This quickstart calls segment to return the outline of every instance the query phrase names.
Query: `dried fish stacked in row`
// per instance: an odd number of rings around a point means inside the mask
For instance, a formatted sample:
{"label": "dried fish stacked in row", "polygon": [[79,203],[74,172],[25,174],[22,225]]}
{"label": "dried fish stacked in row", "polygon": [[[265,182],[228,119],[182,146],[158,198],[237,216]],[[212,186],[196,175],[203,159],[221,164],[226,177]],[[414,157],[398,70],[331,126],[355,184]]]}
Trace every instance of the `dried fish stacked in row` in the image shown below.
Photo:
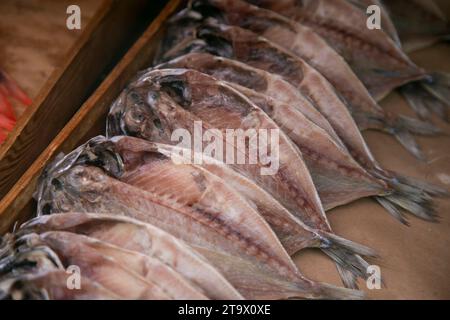
{"label": "dried fish stacked in row", "polygon": [[[365,31],[358,29],[362,14],[359,7],[367,1],[291,1],[251,0],[261,8],[240,0],[194,0],[170,20],[154,66],[142,72],[120,95],[112,106],[107,121],[106,137],[95,137],[69,154],[49,165],[38,184],[38,216],[2,239],[0,254],[0,293],[4,298],[189,299],[273,299],[306,298],[355,299],[363,297],[356,285],[357,279],[367,277],[367,258],[376,256],[373,250],[334,234],[324,211],[364,197],[373,197],[396,218],[406,224],[405,211],[424,219],[434,221],[436,217],[432,196],[446,196],[446,190],[383,169],[373,157],[360,132],[366,129],[378,129],[394,134],[398,140],[417,156],[422,156],[411,134],[433,134],[439,132],[432,124],[386,112],[376,102],[376,98],[409,81],[422,79],[427,73],[414,65],[402,51],[392,21],[387,21],[383,27],[386,31],[376,30],[369,48],[361,43]],[[289,256],[305,248],[319,248],[335,262],[346,289],[306,279]],[[181,129],[195,138],[198,123],[211,137],[200,140],[200,150],[207,149],[211,140],[226,148],[215,150],[215,156],[200,154],[195,144],[181,145],[172,134]],[[240,143],[225,138],[229,129],[253,132],[276,130],[280,136],[263,144]],[[261,174],[270,164],[249,162],[249,148],[271,150],[278,149],[276,170],[268,174]],[[68,290],[65,270],[72,265],[79,268],[82,290]],[[244,162],[224,162],[230,150]],[[343,20],[333,13],[346,13],[347,21]],[[343,32],[349,20],[354,24]],[[376,74],[378,67],[386,72]]]}

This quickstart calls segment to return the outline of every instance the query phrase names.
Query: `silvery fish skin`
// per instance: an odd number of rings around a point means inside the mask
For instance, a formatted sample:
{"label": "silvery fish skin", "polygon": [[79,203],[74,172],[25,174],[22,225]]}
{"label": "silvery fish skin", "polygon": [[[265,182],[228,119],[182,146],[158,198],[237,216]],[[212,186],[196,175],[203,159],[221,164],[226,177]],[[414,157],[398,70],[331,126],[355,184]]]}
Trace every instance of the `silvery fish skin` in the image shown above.
{"label": "silvery fish skin", "polygon": [[[339,128],[336,124],[345,125],[336,115],[335,110],[339,111],[339,116],[346,120],[351,117],[344,101],[340,98],[335,89],[322,75],[293,53],[247,30],[234,26],[222,25],[210,20],[200,25],[188,16],[183,16],[183,23],[175,19],[169,26],[166,39],[162,46],[164,49],[172,43],[171,39],[178,39],[177,35],[184,29],[190,30],[190,42],[188,34],[183,41],[179,42],[171,49],[167,51],[164,57],[168,58],[181,55],[187,52],[206,52],[238,60],[251,66],[277,74],[297,88],[314,103],[315,107],[321,112],[334,127],[335,131]],[[400,143],[418,158],[424,158],[411,133],[430,135],[438,133],[439,129],[431,124],[422,122],[416,119],[385,112],[380,109],[367,112],[359,112],[355,114],[359,129],[376,129],[393,134]]]}
{"label": "silvery fish skin", "polygon": [[[240,88],[236,87],[271,116],[274,120],[286,133],[300,149],[311,173],[315,184],[325,208],[328,209],[351,201],[346,192],[352,193],[354,198],[362,197],[365,191],[366,195],[374,195],[376,200],[387,209],[389,213],[403,223],[407,224],[407,220],[399,210],[406,211],[420,218],[432,221],[437,219],[432,196],[448,196],[446,190],[440,187],[431,185],[381,168],[373,157],[362,138],[358,141],[360,149],[366,151],[359,157],[364,169],[359,166],[350,155],[342,151],[317,127],[301,118],[298,114],[286,112],[290,107],[278,103],[277,101],[246,88]],[[358,129],[352,132],[352,125],[347,128],[350,134],[354,133],[354,137],[360,137]],[[349,144],[349,149],[354,150],[353,146]],[[335,180],[340,180],[334,185]]]}
{"label": "silvery fish skin", "polygon": [[[134,159],[132,154],[128,160],[124,159],[120,160],[109,151],[96,153],[95,146],[99,141],[98,137],[83,147],[84,151],[75,156],[70,154],[50,169],[41,187],[39,207],[45,206],[48,213],[70,211],[105,213],[123,215],[152,224],[187,242],[216,267],[245,298],[258,299],[278,299],[294,297],[313,298],[323,297],[348,298],[359,298],[361,293],[350,290],[313,282],[304,278],[296,268],[272,231],[261,217],[250,206],[216,178],[204,175],[192,175],[192,171],[173,165],[170,172],[156,172],[154,177],[159,179],[159,188],[148,184],[140,181],[147,191],[113,178],[110,174],[126,177],[127,171],[111,171],[111,167],[125,169],[124,164]],[[155,158],[153,164],[157,166],[168,162],[166,157],[155,154],[146,156]],[[103,165],[103,169],[79,164],[90,162]]]}
{"label": "silvery fish skin", "polygon": [[[314,228],[329,231],[330,227],[311,177],[298,149],[269,117],[246,97],[231,87],[209,76],[193,70],[175,69],[165,69],[149,71],[127,89],[111,108],[108,127],[110,136],[121,134],[136,136],[148,140],[171,144],[179,144],[170,138],[174,129],[183,128],[189,131],[194,138],[193,122],[200,119],[205,128],[216,129],[223,132],[227,129],[271,129],[279,131],[279,143],[274,145],[279,148],[277,156],[278,170],[272,174],[261,175],[262,164],[259,160],[256,164],[234,164],[235,168],[261,185],[304,223]],[[231,148],[247,157],[250,152],[239,147],[236,142],[224,142],[230,153]],[[157,127],[155,123],[155,118],[159,119]],[[271,142],[267,142],[269,151]],[[223,159],[227,159],[225,154]]]}
{"label": "silvery fish skin", "polygon": [[0,287],[3,292],[3,286],[8,286],[7,293],[4,297],[5,299],[24,300],[32,299],[35,300],[47,299],[54,300],[119,300],[120,297],[97,283],[85,277],[80,278],[80,289],[68,289],[67,282],[69,274],[64,270],[54,270],[41,273],[25,275],[1,281]]}
{"label": "silvery fish skin", "polygon": [[[164,51],[163,59],[169,59],[190,52],[205,52],[240,61],[253,67],[277,74],[297,88],[300,92],[311,100],[319,111],[323,114],[322,109],[329,108],[339,109],[347,108],[343,101],[338,95],[330,82],[321,74],[293,52],[258,35],[249,30],[234,26],[219,24],[213,20],[209,20],[203,23],[199,23],[195,20],[181,23],[178,19],[169,25],[165,41],[163,45]],[[360,114],[368,113],[374,118],[383,118],[384,114],[381,108],[373,102],[369,108],[360,103],[360,107],[367,110],[361,110]],[[360,117],[359,121],[360,129],[376,128],[383,129],[379,124],[373,121],[369,122],[370,117]],[[191,43],[187,41],[188,37],[182,42],[177,41],[180,34],[180,29],[192,29]],[[190,19],[189,15],[180,14],[181,19]],[[294,43],[295,39],[292,33],[288,33],[293,39],[289,42]],[[195,25],[186,27],[187,22]],[[171,47],[174,42],[175,46]]]}
{"label": "silvery fish skin", "polygon": [[[162,70],[154,70],[142,75],[137,84],[133,84],[116,102],[112,108],[109,116],[108,127],[109,136],[124,134],[136,136],[152,141],[175,144],[169,137],[174,129],[185,128],[195,135],[192,125],[194,120],[202,120],[204,128],[213,128],[221,130],[232,128],[246,129],[251,128],[278,128],[266,114],[238,92],[224,84],[204,74],[199,73],[192,70],[166,69]],[[295,145],[280,131],[280,168],[284,168],[273,175],[261,175],[257,165],[237,165],[235,169],[252,179],[273,196],[303,222],[310,227],[324,231],[330,231],[330,227],[326,218],[314,185],[309,173]],[[164,91],[181,94],[170,99],[166,97]],[[156,99],[154,92],[160,93]],[[156,87],[150,82],[159,83]],[[344,280],[347,286],[351,282]],[[183,107],[174,102],[179,102]]]}
{"label": "silvery fish skin", "polygon": [[[192,9],[198,11],[205,17],[209,15],[226,24],[238,26],[249,30],[294,53],[299,57],[303,59],[323,75],[346,101],[348,107],[359,124],[361,121],[361,129],[365,128],[367,120],[365,118],[369,115],[374,115],[382,118],[383,111],[373,98],[342,57],[317,34],[310,28],[295,22],[270,10],[262,9],[240,0],[197,0],[192,3]],[[177,15],[182,16],[183,11]]]}
{"label": "silvery fish skin", "polygon": [[[244,197],[271,226],[288,253],[292,254],[304,248],[311,247],[320,248],[341,266],[351,270],[358,276],[365,277],[365,273],[360,270],[366,270],[366,263],[354,254],[374,256],[374,251],[368,248],[336,236],[327,232],[311,229],[296,218],[269,194],[249,179],[233,170],[229,165],[203,155],[202,164],[196,164],[192,163],[188,165],[203,171],[205,170],[217,176]],[[114,147],[110,147],[111,151],[119,155],[122,159],[126,159],[127,171],[134,171],[131,180],[138,179],[146,168],[145,164],[151,160],[146,154],[157,152],[173,159],[186,151],[178,147],[165,144],[158,144],[131,137],[116,137],[114,141]],[[128,176],[127,181],[130,181]]]}
{"label": "silvery fish skin", "polygon": [[[414,64],[402,50],[383,30],[369,30],[366,26],[367,15],[357,7],[345,0],[327,1],[310,1],[294,2],[290,0],[283,2],[268,0],[252,0],[250,1],[288,16],[297,21],[310,26],[319,34],[344,57],[358,76],[368,88],[374,98],[380,100],[395,88],[399,88],[413,109],[422,117],[423,109],[429,109],[448,122],[448,116],[444,106],[449,106],[450,94],[449,76],[443,73],[427,72]],[[435,134],[439,132],[435,126],[411,122],[410,118],[389,119],[393,116],[388,114],[386,119],[389,129],[394,132],[400,129],[421,134]],[[440,11],[432,2],[416,0],[411,2],[413,6],[419,6],[413,12],[426,12],[436,17],[443,16]],[[408,148],[412,139],[404,134],[397,133],[396,137]],[[414,43],[419,46],[428,43],[427,39],[420,39]],[[423,158],[412,146],[408,149],[419,158]],[[416,132],[415,125],[421,127]],[[421,113],[416,111],[421,109]]]}
{"label": "silvery fish skin", "polygon": [[84,213],[66,213],[41,216],[27,222],[16,232],[18,236],[31,232],[40,233],[48,231],[67,231],[88,236],[120,247],[124,249],[135,251],[158,259],[175,270],[204,291],[209,298],[223,300],[227,299],[236,300],[244,299],[221,274],[202,257],[186,244],[160,229],[148,224],[132,219],[115,215]]}
{"label": "silvery fish skin", "polygon": [[[354,120],[346,108],[327,108],[320,109],[332,124],[341,138],[341,144],[334,139],[337,147],[344,143],[346,147],[341,147],[342,152],[348,152],[369,173],[381,181],[382,187],[377,188],[380,196],[375,198],[389,213],[404,224],[408,223],[402,211],[406,210],[423,219],[434,220],[436,213],[430,196],[440,196],[445,195],[445,190],[398,174],[384,169],[378,164],[364,140]],[[202,53],[192,53],[180,57],[158,66],[155,68],[176,67],[190,68],[213,76],[218,79],[227,81],[229,85],[242,92],[256,98],[260,93],[272,97],[272,104],[280,104],[290,106],[295,105],[295,88],[276,77],[237,61]],[[335,206],[321,195],[321,199],[326,209]],[[285,118],[280,116],[276,124],[283,126],[281,122],[289,122],[292,116]],[[298,124],[293,123],[288,131],[291,138],[295,130],[293,126]],[[273,113],[274,106],[270,108],[261,106],[268,112]],[[337,201],[342,201],[350,195],[345,195]],[[301,115],[297,114],[298,122],[302,122]],[[315,143],[311,142],[308,147],[314,148]],[[266,99],[257,99],[263,103]],[[305,137],[296,135],[296,139]],[[319,147],[318,154],[323,153]],[[119,129],[115,134],[121,134]],[[376,192],[374,187],[371,192]],[[302,111],[299,107],[295,109]]]}
{"label": "silvery fish skin", "polygon": [[68,290],[67,285],[67,281],[68,275],[65,270],[63,264],[58,256],[51,248],[42,245],[30,248],[22,248],[17,245],[17,238],[15,234],[6,234],[1,238],[0,247],[0,300],[7,299],[19,300],[32,299],[81,299],[85,298],[100,299],[114,298],[114,294],[108,291],[98,284],[87,279],[81,279],[84,286],[82,290]]}
{"label": "silvery fish skin", "polygon": [[306,163],[325,209],[326,210],[348,203],[363,197],[387,194],[389,190],[386,184],[372,176],[355,161],[348,152],[338,147],[322,129],[316,126],[290,107],[264,95],[243,87],[234,87],[244,94],[271,117],[294,143],[298,146]]}
{"label": "silvery fish skin", "polygon": [[66,265],[75,265],[79,267],[81,277],[86,277],[95,281],[124,299],[155,299],[174,300],[186,299],[203,300],[208,299],[198,289],[185,280],[182,276],[166,265],[158,260],[133,251],[125,250],[118,247],[96,239],[90,238],[86,236],[63,231],[50,231],[40,234],[27,234],[18,239],[23,245],[34,246],[43,244],[50,247],[59,255]]}
{"label": "silvery fish skin", "polygon": [[381,30],[375,29],[371,30],[366,27],[367,16],[361,10],[344,0],[327,1],[323,0],[304,0],[299,2],[294,0],[283,1],[265,0],[248,0],[254,4],[275,11],[309,27],[322,36],[336,51],[342,55],[369,90],[374,98],[380,100],[395,88],[412,81],[425,79],[427,75],[424,70],[416,66],[388,35]]}
{"label": "silvery fish skin", "polygon": [[345,146],[327,119],[316,109],[316,105],[306,97],[295,87],[283,79],[278,75],[270,73],[266,71],[252,67],[244,63],[218,56],[200,52],[198,53],[190,53],[153,67],[156,69],[179,68],[192,69],[210,75],[219,80],[227,81],[232,87],[234,83],[264,94],[287,104],[297,109],[307,118],[328,133],[335,142],[345,150]]}

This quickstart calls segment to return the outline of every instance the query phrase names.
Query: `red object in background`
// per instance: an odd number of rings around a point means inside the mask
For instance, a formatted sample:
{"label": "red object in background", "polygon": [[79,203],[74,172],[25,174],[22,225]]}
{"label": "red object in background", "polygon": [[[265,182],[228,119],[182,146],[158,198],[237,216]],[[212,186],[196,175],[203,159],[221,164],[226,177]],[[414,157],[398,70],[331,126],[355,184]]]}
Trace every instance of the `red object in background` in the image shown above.
{"label": "red object in background", "polygon": [[2,114],[0,114],[0,130],[2,129],[8,131],[12,131],[16,122],[15,120],[11,119],[8,117]]}
{"label": "red object in background", "polygon": [[0,83],[0,115],[4,115],[13,120],[16,120],[16,118],[12,107],[7,97],[8,97],[8,93],[5,88],[4,89]]}
{"label": "red object in background", "polygon": [[23,104],[27,106],[31,105],[32,101],[31,100],[23,91],[4,71],[0,70],[0,91],[5,92],[9,96],[13,97],[14,98]]}
{"label": "red object in background", "polygon": [[1,144],[5,141],[7,136],[5,132],[4,134],[4,132],[0,130],[0,144]]}
{"label": "red object in background", "polygon": [[27,106],[31,105],[32,101],[8,75],[4,71],[0,70],[0,145],[6,140],[7,133],[12,131],[16,123],[16,116],[14,112],[13,108],[8,98],[13,98],[17,100],[23,104]]}

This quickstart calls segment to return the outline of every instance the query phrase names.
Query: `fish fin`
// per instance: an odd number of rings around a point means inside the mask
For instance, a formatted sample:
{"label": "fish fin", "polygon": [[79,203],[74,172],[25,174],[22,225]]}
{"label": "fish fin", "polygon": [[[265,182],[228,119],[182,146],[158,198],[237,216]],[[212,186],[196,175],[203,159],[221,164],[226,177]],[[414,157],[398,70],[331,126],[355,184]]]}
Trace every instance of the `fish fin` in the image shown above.
{"label": "fish fin", "polygon": [[393,135],[400,144],[417,158],[421,160],[426,160],[421,149],[413,136],[413,134],[428,136],[442,134],[442,131],[436,126],[434,124],[409,117],[390,113],[386,113],[380,116],[366,113],[358,113],[355,117],[360,128],[362,130],[370,129],[382,131]]}
{"label": "fish fin", "polygon": [[416,192],[425,193],[431,196],[444,197],[450,197],[450,192],[446,189],[442,187],[423,181],[419,179],[405,176],[396,174],[396,178],[399,182],[399,186],[408,192],[412,192],[412,190],[416,190]]}
{"label": "fish fin", "polygon": [[435,99],[431,100],[426,102],[426,103],[431,112],[438,116],[441,120],[449,124],[450,120],[450,109],[447,104],[439,100]]}
{"label": "fish fin", "polygon": [[395,120],[393,127],[394,130],[402,131],[406,131],[410,133],[415,134],[426,136],[430,136],[442,134],[442,132],[439,128],[432,124],[421,120],[409,117],[402,115],[398,115]]}
{"label": "fish fin", "polygon": [[398,207],[393,204],[385,198],[383,197],[375,197],[375,198],[392,216],[403,224],[409,227],[409,223],[404,215],[398,208]]}
{"label": "fish fin", "polygon": [[324,232],[320,232],[324,240],[324,246],[322,249],[330,258],[334,260],[343,283],[347,288],[358,289],[356,281],[358,277],[366,279],[367,275],[367,268],[369,264],[358,255],[373,257],[377,256],[375,250],[363,245],[351,241],[330,233]]}
{"label": "fish fin", "polygon": [[444,77],[448,77],[447,74],[439,77],[435,77],[432,79],[442,79],[433,83],[433,80],[416,82],[408,84],[400,88],[400,91],[410,106],[420,118],[429,120],[432,114],[436,114],[438,117],[447,122],[449,121],[448,112],[450,105],[450,79],[443,80]]}
{"label": "fish fin", "polygon": [[411,153],[417,158],[421,160],[425,160],[425,156],[423,154],[421,149],[412,134],[416,134],[426,136],[430,136],[442,134],[442,131],[438,127],[431,123],[423,121],[402,115],[398,115],[393,118],[389,122],[387,130],[392,133],[399,142]]}
{"label": "fish fin", "polygon": [[421,86],[435,98],[446,104],[446,105],[450,107],[450,74],[443,73],[439,72],[431,73],[429,79],[427,79],[420,81]]}
{"label": "fish fin", "polygon": [[421,149],[412,135],[407,131],[399,131],[394,134],[394,136],[401,145],[418,159],[424,161],[425,157]]}
{"label": "fish fin", "polygon": [[375,250],[364,245],[356,243],[352,241],[341,237],[331,233],[325,232],[320,232],[321,236],[323,236],[328,245],[328,248],[330,248],[341,251],[346,251],[352,254],[356,254],[365,256],[376,257],[377,255]]}
{"label": "fish fin", "polygon": [[[330,257],[336,263],[343,282],[346,287],[351,288],[357,288],[356,279],[359,278],[367,279],[367,268],[369,265],[366,261],[357,254],[346,248],[334,246],[327,248],[322,248],[322,251]],[[349,273],[352,273],[351,277]]]}
{"label": "fish fin", "polygon": [[337,300],[360,300],[365,298],[364,292],[357,290],[340,287],[324,283],[318,283],[318,291],[317,294],[319,295],[314,298],[328,299]]}
{"label": "fish fin", "polygon": [[419,117],[428,121],[431,117],[431,112],[429,107],[426,101],[429,99],[429,95],[421,89],[420,83],[414,82],[416,83],[411,83],[404,86],[399,89],[403,97],[404,97],[408,104]]}
{"label": "fish fin", "polygon": [[358,289],[357,278],[350,270],[344,268],[338,264],[336,264],[336,269],[337,267],[338,272],[343,283],[346,288],[354,289]]}
{"label": "fish fin", "polygon": [[395,177],[389,180],[389,184],[393,191],[392,193],[383,197],[377,196],[376,200],[396,218],[402,223],[407,224],[405,219],[400,210],[404,210],[422,219],[434,222],[438,221],[438,218],[433,201],[433,196],[442,197],[449,197],[449,192],[443,188],[416,179],[395,174]]}
{"label": "fish fin", "polygon": [[[395,192],[392,194],[383,198],[383,199],[388,201],[392,207],[396,208],[398,212],[392,213],[392,208],[387,210],[401,222],[405,224],[405,219],[400,213],[400,219],[397,218],[398,213],[400,210],[404,210],[424,220],[433,222],[437,222],[437,214],[434,207],[432,202],[429,200],[420,198],[413,195],[406,195]],[[380,196],[375,198],[380,202]]]}

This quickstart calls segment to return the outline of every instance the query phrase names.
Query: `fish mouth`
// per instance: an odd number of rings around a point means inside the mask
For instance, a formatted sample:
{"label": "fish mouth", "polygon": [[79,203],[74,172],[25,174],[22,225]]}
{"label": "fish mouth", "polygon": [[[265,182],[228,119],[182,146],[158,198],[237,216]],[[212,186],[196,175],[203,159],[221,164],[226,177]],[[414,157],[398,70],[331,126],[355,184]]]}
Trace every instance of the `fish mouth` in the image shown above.
{"label": "fish mouth", "polygon": [[57,156],[55,160],[47,166],[39,178],[38,183],[37,190],[34,196],[38,203],[37,216],[40,216],[49,212],[51,208],[49,206],[52,201],[54,191],[60,189],[64,182],[65,175],[74,167],[78,165],[90,165],[101,168],[108,174],[115,177],[120,177],[124,170],[124,163],[122,158],[116,151],[113,143],[103,136],[98,136],[91,139],[87,142],[65,156],[61,154]]}

